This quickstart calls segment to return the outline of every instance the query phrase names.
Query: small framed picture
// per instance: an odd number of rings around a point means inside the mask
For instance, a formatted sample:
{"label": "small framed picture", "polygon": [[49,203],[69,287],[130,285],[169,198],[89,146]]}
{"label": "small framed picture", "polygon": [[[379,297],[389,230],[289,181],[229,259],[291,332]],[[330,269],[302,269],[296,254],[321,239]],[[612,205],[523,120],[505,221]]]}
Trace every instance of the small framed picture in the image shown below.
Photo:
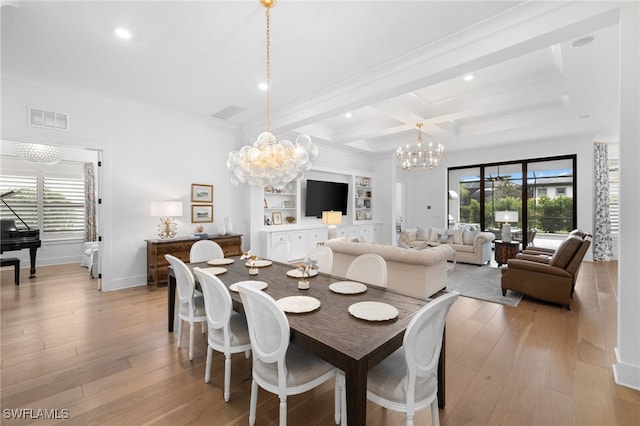
{"label": "small framed picture", "polygon": [[363,186],[368,187],[370,186],[370,182],[369,178],[363,178]]}
{"label": "small framed picture", "polygon": [[192,204],[191,209],[192,223],[213,222],[213,205],[200,205]]}
{"label": "small framed picture", "polygon": [[214,189],[213,185],[201,184],[191,184],[191,201],[199,203],[213,203],[213,195]]}
{"label": "small framed picture", "polygon": [[282,223],[282,213],[280,212],[273,212],[272,215],[272,224],[275,225],[281,225]]}
{"label": "small framed picture", "polygon": [[364,219],[363,212],[364,211],[357,211],[356,214],[356,220],[362,220]]}

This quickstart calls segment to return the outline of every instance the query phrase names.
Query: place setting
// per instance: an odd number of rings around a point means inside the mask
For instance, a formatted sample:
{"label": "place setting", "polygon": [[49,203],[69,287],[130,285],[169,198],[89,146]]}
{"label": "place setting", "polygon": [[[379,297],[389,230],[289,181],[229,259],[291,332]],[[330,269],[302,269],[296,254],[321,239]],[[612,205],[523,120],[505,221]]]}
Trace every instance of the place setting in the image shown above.
{"label": "place setting", "polygon": [[263,290],[267,288],[268,284],[263,281],[259,281],[252,280],[248,281],[242,281],[237,283],[231,284],[228,289],[234,292],[238,292],[238,285],[241,284],[247,287],[249,287],[256,290]]}
{"label": "place setting", "polygon": [[207,264],[215,266],[229,265],[234,263],[234,259],[230,258],[219,258],[215,259],[212,259],[208,261],[207,260]]}
{"label": "place setting", "polygon": [[227,272],[227,270],[226,268],[218,267],[211,267],[207,268],[202,268],[202,270],[213,274],[216,275],[222,274]]}
{"label": "place setting", "polygon": [[386,321],[396,319],[399,314],[399,310],[395,307],[386,303],[371,301],[364,301],[362,302],[354,303],[348,307],[348,311],[353,317],[364,320],[371,321]]}
{"label": "place setting", "polygon": [[319,308],[321,304],[320,300],[310,296],[288,296],[277,300],[276,303],[284,312],[289,313],[306,313],[314,311]]}
{"label": "place setting", "polygon": [[346,295],[357,294],[363,293],[367,291],[367,286],[363,283],[352,281],[339,281],[333,283],[329,285],[329,289],[333,292]]}

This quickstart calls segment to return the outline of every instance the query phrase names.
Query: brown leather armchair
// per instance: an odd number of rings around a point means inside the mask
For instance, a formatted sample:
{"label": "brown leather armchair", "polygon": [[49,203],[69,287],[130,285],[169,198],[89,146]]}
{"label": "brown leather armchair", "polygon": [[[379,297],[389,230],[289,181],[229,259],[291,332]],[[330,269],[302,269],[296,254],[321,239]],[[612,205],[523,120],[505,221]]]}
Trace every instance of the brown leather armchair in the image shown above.
{"label": "brown leather armchair", "polygon": [[501,278],[502,292],[505,296],[507,290],[514,290],[534,298],[562,305],[570,309],[570,301],[574,291],[576,278],[583,259],[591,243],[591,239],[588,234],[583,238],[575,234],[565,239],[555,251],[551,257],[544,258],[543,256],[521,255],[508,261],[508,267],[503,269]]}
{"label": "brown leather armchair", "polygon": [[[553,249],[541,247],[536,247],[532,245],[534,244],[529,244],[526,249],[522,250],[522,254],[542,255],[553,256],[556,249]],[[576,236],[583,239],[587,236],[591,236],[590,234],[585,232],[578,229],[574,229],[566,237]],[[529,241],[532,242],[535,237],[535,234],[538,231],[534,228],[535,233],[534,233],[532,238],[531,234],[529,237]]]}

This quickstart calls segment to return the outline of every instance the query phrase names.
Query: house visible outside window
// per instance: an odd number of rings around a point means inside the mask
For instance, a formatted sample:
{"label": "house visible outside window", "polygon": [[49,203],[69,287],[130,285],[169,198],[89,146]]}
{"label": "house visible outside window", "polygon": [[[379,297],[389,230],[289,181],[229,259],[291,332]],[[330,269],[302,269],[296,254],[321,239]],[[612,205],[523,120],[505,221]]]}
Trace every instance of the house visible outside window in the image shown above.
{"label": "house visible outside window", "polygon": [[[84,237],[85,216],[84,203],[84,180],[82,176],[51,175],[40,172],[37,176],[29,175],[0,175],[0,189],[3,193],[13,190],[17,190],[16,194],[3,200],[31,227],[40,229],[40,239],[70,238]],[[18,228],[24,228],[21,222],[3,203],[0,207],[0,216],[4,219],[14,219]]]}
{"label": "house visible outside window", "polygon": [[566,187],[558,187],[556,190],[556,195],[559,196],[565,196],[566,194]]}
{"label": "house visible outside window", "polygon": [[545,188],[538,188],[537,191],[537,196],[539,197],[548,195],[547,194],[547,189]]}

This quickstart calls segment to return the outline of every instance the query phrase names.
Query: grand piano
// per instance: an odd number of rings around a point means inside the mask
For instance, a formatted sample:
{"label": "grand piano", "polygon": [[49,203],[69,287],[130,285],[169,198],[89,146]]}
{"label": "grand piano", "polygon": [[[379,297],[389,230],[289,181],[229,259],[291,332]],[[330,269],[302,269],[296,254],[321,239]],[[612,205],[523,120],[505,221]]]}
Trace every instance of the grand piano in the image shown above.
{"label": "grand piano", "polygon": [[0,199],[5,205],[22,223],[27,229],[19,229],[14,219],[1,219],[0,223],[1,235],[0,233],[1,243],[0,253],[7,251],[12,251],[25,249],[29,249],[30,259],[30,277],[34,277],[36,273],[36,258],[37,250],[41,245],[41,241],[39,237],[39,230],[30,228],[10,206],[5,202],[4,198],[14,195],[16,191],[9,191],[0,195]]}

